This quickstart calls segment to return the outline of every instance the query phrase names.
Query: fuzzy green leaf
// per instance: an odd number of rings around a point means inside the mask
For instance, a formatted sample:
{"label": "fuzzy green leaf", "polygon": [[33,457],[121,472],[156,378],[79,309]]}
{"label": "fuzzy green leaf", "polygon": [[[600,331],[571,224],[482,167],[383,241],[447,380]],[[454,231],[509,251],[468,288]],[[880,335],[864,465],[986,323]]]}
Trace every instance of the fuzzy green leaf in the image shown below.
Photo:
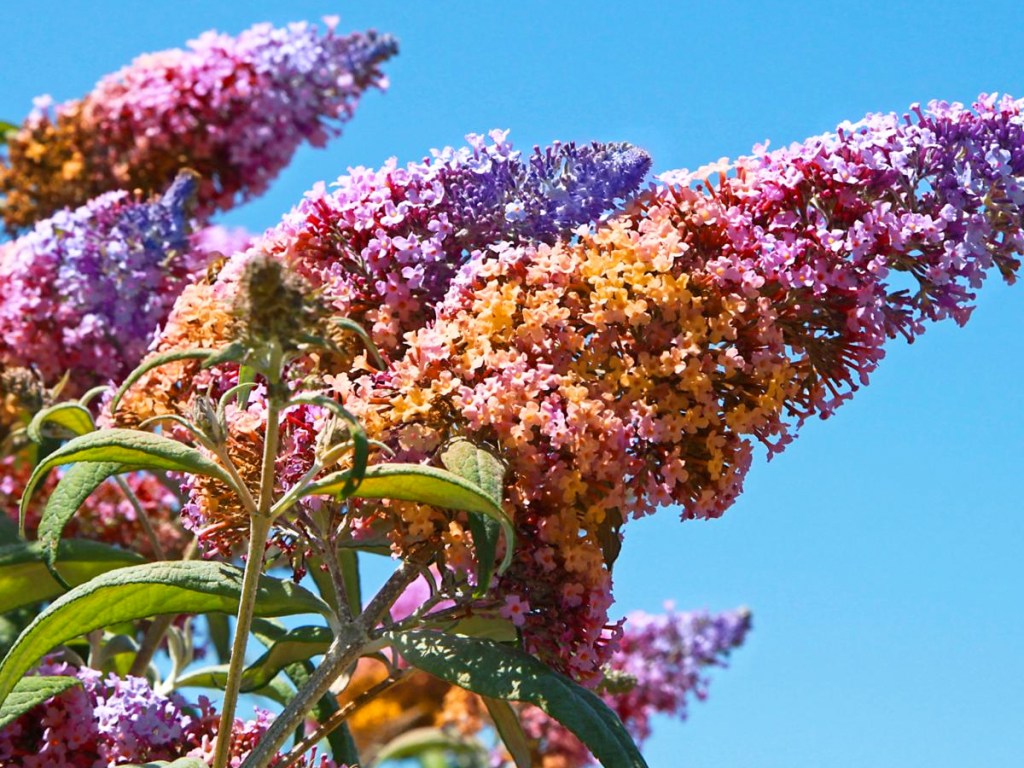
{"label": "fuzzy green leaf", "polygon": [[516,768],[531,768],[531,758],[528,740],[517,715],[508,702],[498,699],[482,696],[482,698],[497,732],[516,765]]}
{"label": "fuzzy green leaf", "polygon": [[[0,614],[19,607],[55,598],[66,590],[52,575],[43,545],[37,542],[20,542],[0,546]],[[72,586],[80,585],[103,573],[144,562],[139,554],[100,543],[83,540],[68,540],[60,543],[52,566],[66,583]]]}
{"label": "fuzzy green leaf", "polygon": [[[123,464],[111,462],[83,462],[72,465],[64,475],[49,497],[41,517],[37,532],[37,537],[43,549],[45,561],[48,565],[52,566],[64,528],[92,492],[108,478],[121,472],[123,468]],[[56,574],[59,581],[61,575]]]}
{"label": "fuzzy green leaf", "polygon": [[167,363],[185,360],[197,360],[206,361],[218,351],[216,350],[197,348],[183,350],[174,350],[154,355],[143,360],[124,380],[112,398],[110,405],[110,412],[115,413],[122,398],[129,388],[150,371]]}
{"label": "fuzzy green leaf", "polygon": [[[452,442],[441,455],[441,461],[448,470],[472,483],[481,489],[500,505],[503,498],[505,467],[499,459],[465,439],[459,439]],[[501,536],[501,525],[496,519],[487,516],[473,515],[468,519],[478,561],[477,596],[481,596],[488,590],[494,571],[494,564],[498,543]],[[503,564],[503,570],[508,561],[507,557]]]}
{"label": "fuzzy green leaf", "polygon": [[[351,496],[355,498],[378,499],[395,499],[423,503],[441,508],[459,510],[485,515],[498,523],[506,538],[506,552],[499,570],[504,571],[510,563],[514,547],[514,530],[510,521],[502,509],[500,501],[477,485],[451,472],[420,464],[391,463],[369,466],[362,480]],[[347,487],[350,475],[348,471],[334,473],[313,484],[305,491],[304,495],[339,495]]]}
{"label": "fuzzy green leaf", "polygon": [[487,753],[480,744],[461,738],[437,728],[425,727],[410,730],[401,734],[382,747],[370,764],[371,768],[390,760],[397,760],[418,757],[428,752],[439,751],[466,754],[475,754],[483,758]]}
{"label": "fuzzy green leaf", "polygon": [[[242,580],[242,570],[229,564],[201,561],[173,561],[150,563],[119,569],[99,576],[58,598],[29,625],[0,664],[0,702],[4,699],[17,681],[51,648],[93,630],[117,623],[163,614],[219,612],[233,614],[237,612]],[[330,610],[318,597],[292,582],[261,576],[255,603],[255,615],[264,617],[311,613],[326,613]]]}
{"label": "fuzzy green leaf", "polygon": [[[309,659],[327,651],[333,635],[327,627],[309,626],[302,626],[293,629],[273,642],[266,652],[243,671],[240,691],[245,693],[258,691],[271,683],[281,670],[291,664]],[[195,685],[192,674],[177,681],[178,686]],[[217,670],[206,669],[195,674],[220,674]]]}
{"label": "fuzzy green leaf", "polygon": [[44,409],[36,413],[26,429],[27,436],[36,443],[41,443],[44,438],[42,430],[45,425],[54,424],[76,435],[82,435],[95,430],[95,424],[89,410],[77,402],[63,402]]}
{"label": "fuzzy green leaf", "polygon": [[383,635],[411,665],[470,691],[487,697],[508,701],[525,701],[537,706],[571,731],[582,741],[605,768],[646,768],[646,763],[619,719],[597,695],[547,667],[543,662],[516,649],[493,642],[427,630],[414,630]]}
{"label": "fuzzy green leaf", "polygon": [[55,467],[78,462],[105,462],[122,464],[124,471],[143,469],[178,471],[215,477],[233,489],[234,481],[221,466],[197,450],[177,441],[155,434],[134,430],[117,428],[97,431],[76,437],[51,453],[36,466],[26,485],[21,501],[20,513],[23,518],[33,492],[46,473]]}
{"label": "fuzzy green leaf", "polygon": [[18,682],[9,696],[0,707],[0,728],[4,727],[40,704],[74,686],[81,685],[81,681],[74,677],[66,676],[27,676]]}

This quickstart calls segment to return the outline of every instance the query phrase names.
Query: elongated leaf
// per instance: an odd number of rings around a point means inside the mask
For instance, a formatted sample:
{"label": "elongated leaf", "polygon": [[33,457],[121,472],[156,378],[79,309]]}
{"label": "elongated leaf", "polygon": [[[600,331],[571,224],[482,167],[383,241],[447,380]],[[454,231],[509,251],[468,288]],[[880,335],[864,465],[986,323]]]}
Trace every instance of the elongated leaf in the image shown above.
{"label": "elongated leaf", "polygon": [[[0,546],[0,614],[19,607],[55,598],[66,590],[51,574],[42,545],[37,542],[21,542]],[[80,585],[101,574],[112,570],[142,563],[144,559],[138,554],[100,543],[82,540],[68,540],[60,543],[53,566],[68,585],[75,586]]]}
{"label": "elongated leaf", "polygon": [[528,741],[518,717],[509,702],[484,696],[482,698],[497,732],[516,765],[516,768],[531,768],[531,755]]}
{"label": "elongated leaf", "polygon": [[121,472],[124,465],[114,462],[85,462],[75,464],[68,469],[48,499],[38,526],[37,536],[42,548],[46,563],[52,565],[65,526],[94,490],[108,478]]}
{"label": "elongated leaf", "polygon": [[35,414],[28,426],[26,431],[29,438],[39,444],[44,438],[42,431],[43,426],[47,424],[54,424],[67,430],[75,435],[87,434],[96,428],[91,414],[88,409],[76,402],[63,402],[44,409]]}
{"label": "elongated leaf", "polygon": [[[229,666],[227,663],[195,670],[175,680],[174,685],[176,689],[191,687],[205,688],[223,691],[226,686]],[[246,689],[242,692],[265,697],[284,706],[294,697],[295,691],[280,678],[274,678],[261,687]]]}
{"label": "elongated leaf", "polygon": [[[501,508],[500,502],[473,483],[451,472],[419,464],[392,463],[375,465],[368,467],[362,481],[350,496],[357,498],[406,500],[444,508],[482,514],[496,521],[506,536],[506,552],[500,567],[503,572],[510,563],[514,547],[515,533],[510,521]],[[311,485],[303,495],[338,495],[347,487],[349,476],[348,471],[334,473]]]}
{"label": "elongated leaf", "polygon": [[343,329],[356,334],[364,344],[374,365],[380,370],[385,370],[387,366],[381,357],[378,349],[370,336],[362,326],[356,322],[348,318],[334,318],[333,323]]}
{"label": "elongated leaf", "polygon": [[425,630],[415,630],[401,633],[384,633],[383,637],[413,666],[477,694],[506,701],[524,701],[536,705],[571,731],[582,741],[605,768],[645,767],[646,763],[619,719],[597,695],[547,667],[543,662],[518,650],[488,641]]}
{"label": "elongated leaf", "polygon": [[19,534],[18,526],[5,514],[0,514],[0,545],[4,545],[8,544],[17,543],[22,540]]}
{"label": "elongated leaf", "polygon": [[74,677],[66,676],[27,676],[18,682],[8,697],[0,707],[0,729],[49,699],[74,686],[81,685],[81,681]]}
{"label": "elongated leaf", "polygon": [[146,432],[118,428],[93,432],[74,438],[50,454],[36,466],[26,486],[21,502],[20,512],[23,517],[33,492],[46,473],[54,467],[79,462],[105,462],[122,464],[125,470],[148,469],[178,471],[209,476],[219,479],[233,489],[234,484],[227,472],[218,464],[195,449],[171,439]]}
{"label": "elongated leaf", "polygon": [[439,751],[463,754],[477,754],[485,758],[486,752],[481,744],[451,734],[438,728],[425,727],[410,730],[401,734],[382,747],[370,764],[372,768],[386,761],[418,757],[428,752]]}
{"label": "elongated leaf", "polygon": [[[441,455],[441,461],[448,470],[472,483],[481,489],[500,505],[503,498],[505,467],[496,457],[465,439],[459,439],[450,444]],[[478,515],[473,515],[468,519],[478,561],[477,596],[482,596],[489,589],[494,570],[494,563],[498,544],[501,534],[501,526],[494,518]]]}
{"label": "elongated leaf", "polygon": [[[326,627],[310,626],[303,626],[292,629],[273,642],[266,652],[243,671],[240,692],[253,692],[266,686],[288,665],[297,662],[306,661],[325,652],[329,646],[332,639],[332,633]],[[179,686],[189,685],[192,674],[178,681]]]}
{"label": "elongated leaf", "polygon": [[[190,561],[148,563],[103,574],[65,594],[43,611],[21,635],[0,665],[0,702],[5,698],[17,680],[50,648],[93,630],[113,624],[163,614],[219,612],[232,614],[237,611],[242,579],[242,569],[223,563]],[[276,616],[306,613],[325,613],[330,610],[319,598],[292,582],[261,576],[254,608],[256,616]]]}
{"label": "elongated leaf", "polygon": [[305,395],[293,399],[293,404],[304,404],[315,405],[331,412],[334,416],[345,424],[352,441],[352,451],[353,459],[352,466],[348,473],[348,481],[340,494],[345,497],[349,496],[365,475],[369,452],[368,441],[364,430],[358,419],[338,403],[331,399],[322,395]]}
{"label": "elongated leaf", "polygon": [[124,380],[112,398],[110,405],[110,412],[115,413],[122,398],[129,388],[150,371],[167,363],[191,359],[207,361],[217,350],[197,348],[182,350],[174,350],[154,355],[143,360]]}

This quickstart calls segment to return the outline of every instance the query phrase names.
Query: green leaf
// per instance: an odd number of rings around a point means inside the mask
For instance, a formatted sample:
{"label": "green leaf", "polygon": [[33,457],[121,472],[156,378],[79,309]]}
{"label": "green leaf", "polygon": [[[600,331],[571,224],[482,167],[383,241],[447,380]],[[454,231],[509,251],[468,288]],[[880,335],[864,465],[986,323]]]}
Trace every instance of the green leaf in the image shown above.
{"label": "green leaf", "polygon": [[376,766],[386,761],[417,757],[426,752],[441,750],[464,754],[487,754],[481,745],[437,728],[425,727],[409,730],[399,735],[382,747],[369,765]]}
{"label": "green leaf", "polygon": [[10,137],[18,132],[19,126],[11,122],[0,120],[0,146],[5,146],[10,139]]}
{"label": "green leaf", "polygon": [[97,431],[76,437],[51,453],[36,466],[26,485],[21,501],[20,514],[24,516],[33,492],[45,474],[54,467],[79,462],[108,462],[122,464],[124,471],[147,469],[177,471],[209,476],[219,479],[231,488],[235,487],[233,480],[221,466],[197,450],[177,441],[155,434],[134,430],[117,428]]}
{"label": "green leaf", "polygon": [[366,347],[370,357],[379,370],[385,370],[387,367],[380,355],[379,351],[372,339],[365,329],[358,323],[348,318],[334,318],[333,323],[341,328],[357,335]]}
{"label": "green leaf", "polygon": [[28,426],[26,431],[29,438],[38,444],[44,440],[42,429],[45,424],[54,424],[78,436],[95,430],[95,424],[89,410],[76,402],[64,402],[44,409],[35,414]]}
{"label": "green leaf", "polygon": [[122,398],[129,388],[150,371],[167,363],[191,359],[205,361],[215,354],[216,350],[197,348],[183,350],[175,350],[162,353],[144,359],[124,380],[112,398],[110,405],[110,414],[115,413]]}
{"label": "green leaf", "polygon": [[23,540],[19,534],[18,527],[7,514],[0,514],[0,545],[13,544]]}
{"label": "green leaf", "polygon": [[369,452],[368,442],[364,429],[357,419],[341,405],[333,400],[322,395],[305,395],[292,399],[293,404],[307,404],[317,406],[329,411],[339,420],[345,424],[352,441],[353,455],[353,464],[348,473],[348,482],[341,492],[341,496],[348,497],[363,478],[366,470]]}
{"label": "green leaf", "polygon": [[[63,476],[49,497],[41,517],[37,532],[37,537],[43,549],[44,562],[52,566],[64,528],[92,492],[108,478],[119,473],[123,469],[123,464],[112,462],[85,462],[72,465]],[[60,575],[55,572],[55,576],[60,579]],[[22,515],[21,524],[24,520]]]}
{"label": "green leaf", "polygon": [[149,762],[145,764],[135,764],[122,766],[122,768],[208,768],[207,764],[203,761],[195,758],[181,758],[173,761],[159,761]]}
{"label": "green leaf", "polygon": [[[485,515],[498,523],[506,538],[506,553],[499,570],[504,571],[511,562],[515,535],[511,522],[502,510],[500,502],[473,483],[453,473],[433,467],[417,464],[392,463],[369,466],[362,481],[351,495],[356,498],[379,499],[395,499],[422,503],[443,508],[467,511]],[[347,485],[350,473],[345,471],[334,473],[309,486],[303,495],[339,495]]]}
{"label": "green leaf", "polygon": [[[19,607],[51,599],[61,595],[66,589],[52,576],[47,564],[43,546],[37,542],[20,542],[0,547],[0,614]],[[103,573],[144,562],[139,554],[100,543],[83,540],[62,541],[56,551],[54,566],[66,583],[76,587]]]}
{"label": "green leaf", "polygon": [[[86,633],[115,623],[164,614],[219,612],[233,614],[237,611],[242,579],[242,569],[223,563],[192,561],[168,561],[142,564],[105,573],[63,595],[42,612],[22,634],[0,665],[0,702],[5,698],[17,680],[51,648]],[[292,582],[261,575],[255,605],[255,615],[264,617],[310,613],[325,613],[330,610],[318,597]]]}
{"label": "green leaf", "polygon": [[[441,461],[448,470],[474,484],[486,493],[500,506],[503,496],[506,467],[497,457],[464,439],[457,439],[450,444],[441,455]],[[478,561],[478,569],[476,596],[480,597],[489,589],[494,570],[494,564],[498,542],[501,535],[501,524],[492,517],[470,515],[469,522]],[[502,570],[507,566],[507,557]]]}
{"label": "green leaf", "polygon": [[[244,693],[256,691],[268,685],[286,666],[299,661],[306,661],[315,656],[324,654],[329,646],[333,636],[328,628],[317,626],[303,626],[292,629],[273,642],[266,652],[243,671],[240,691]],[[179,686],[190,685],[191,675],[178,681]]]}
{"label": "green leaf", "polygon": [[74,677],[66,676],[27,676],[20,680],[0,707],[0,728],[4,727],[50,698],[59,694],[72,687],[81,685],[81,681]]}
{"label": "green leaf", "polygon": [[[195,670],[173,682],[175,689],[190,687],[206,688],[223,691],[226,686],[229,664],[223,664]],[[274,678],[261,687],[243,690],[242,692],[265,697],[285,707],[294,696],[295,691],[280,678]]]}
{"label": "green leaf", "polygon": [[528,740],[517,715],[508,702],[498,699],[482,696],[482,698],[497,732],[516,765],[516,768],[531,768],[531,756]]}
{"label": "green leaf", "polygon": [[407,632],[384,633],[383,637],[413,666],[482,696],[509,701],[525,701],[537,706],[571,731],[581,740],[605,768],[646,767],[646,763],[619,719],[597,695],[551,669],[534,657],[515,649],[489,641],[425,630],[415,630]]}
{"label": "green leaf", "polygon": [[225,663],[229,662],[230,656],[231,638],[229,620],[225,614],[211,613],[206,616],[209,637],[219,661]]}

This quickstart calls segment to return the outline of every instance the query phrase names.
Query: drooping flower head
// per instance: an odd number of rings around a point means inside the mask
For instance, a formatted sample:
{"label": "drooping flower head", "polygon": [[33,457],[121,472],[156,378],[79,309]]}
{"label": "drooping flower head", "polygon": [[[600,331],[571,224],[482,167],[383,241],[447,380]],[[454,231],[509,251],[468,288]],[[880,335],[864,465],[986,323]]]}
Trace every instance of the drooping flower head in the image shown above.
{"label": "drooping flower head", "polygon": [[185,166],[200,173],[197,214],[202,218],[262,193],[304,140],[319,147],[353,115],[361,95],[369,87],[387,87],[379,65],[397,52],[394,38],[371,32],[337,35],[332,27],[322,33],[313,25],[299,23],[280,28],[261,23],[235,37],[211,31],[190,42],[187,47],[141,56],[125,68],[102,79],[87,97],[52,108],[44,98],[9,142],[6,163],[0,165],[0,192],[4,197],[3,216],[10,231],[28,226],[62,207],[79,205],[103,192],[115,189],[161,190]]}
{"label": "drooping flower head", "polygon": [[[889,337],[920,334],[926,320],[967,320],[973,289],[992,266],[1012,281],[1024,243],[1024,142],[1022,102],[984,98],[973,109],[937,103],[909,118],[877,117],[787,150],[739,160],[736,175],[693,188],[688,173],[637,197],[627,211],[569,242],[536,246],[499,245],[471,259],[436,311],[436,322],[407,337],[408,353],[388,371],[336,381],[348,407],[364,419],[370,433],[395,447],[401,460],[431,460],[434,450],[456,435],[497,446],[510,466],[507,500],[515,512],[521,544],[497,594],[529,601],[523,628],[530,649],[586,680],[614,648],[615,627],[608,624],[611,577],[622,522],[667,504],[680,504],[684,517],[715,517],[739,495],[757,441],[780,451],[808,415],[830,415],[876,367]],[[412,542],[445,529],[444,515],[418,521]]]}
{"label": "drooping flower head", "polygon": [[122,377],[139,362],[190,273],[200,265],[188,247],[189,217],[198,179],[192,174],[181,174],[161,197],[144,202],[125,192],[108,192],[76,210],[61,211],[0,251],[0,361],[6,366],[35,367],[50,385],[70,370],[69,393],[79,392],[95,384]]}

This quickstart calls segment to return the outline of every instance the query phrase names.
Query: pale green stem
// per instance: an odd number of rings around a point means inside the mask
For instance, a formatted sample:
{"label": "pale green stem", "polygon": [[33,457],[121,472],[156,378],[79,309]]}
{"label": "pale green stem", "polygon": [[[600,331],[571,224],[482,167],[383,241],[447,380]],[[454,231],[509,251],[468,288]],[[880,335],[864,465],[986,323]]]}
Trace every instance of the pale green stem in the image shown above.
{"label": "pale green stem", "polygon": [[250,537],[228,673],[224,695],[223,707],[218,730],[214,763],[214,768],[227,768],[234,718],[245,662],[245,653],[253,616],[266,543],[271,526],[270,520],[254,515],[250,520]]}
{"label": "pale green stem", "polygon": [[261,468],[259,501],[255,514],[250,515],[250,537],[236,624],[214,759],[214,768],[227,768],[230,748],[231,734],[245,660],[245,652],[250,631],[266,545],[272,524],[269,512],[273,502],[275,479],[275,463],[278,449],[280,404],[277,393],[282,365],[281,350],[276,345],[271,350],[267,379],[268,394],[266,427]]}
{"label": "pale green stem", "polygon": [[165,560],[166,556],[155,531],[150,522],[147,514],[137,496],[121,475],[117,475],[115,479],[120,489],[131,505],[142,528],[153,549],[154,557],[158,560]]}

